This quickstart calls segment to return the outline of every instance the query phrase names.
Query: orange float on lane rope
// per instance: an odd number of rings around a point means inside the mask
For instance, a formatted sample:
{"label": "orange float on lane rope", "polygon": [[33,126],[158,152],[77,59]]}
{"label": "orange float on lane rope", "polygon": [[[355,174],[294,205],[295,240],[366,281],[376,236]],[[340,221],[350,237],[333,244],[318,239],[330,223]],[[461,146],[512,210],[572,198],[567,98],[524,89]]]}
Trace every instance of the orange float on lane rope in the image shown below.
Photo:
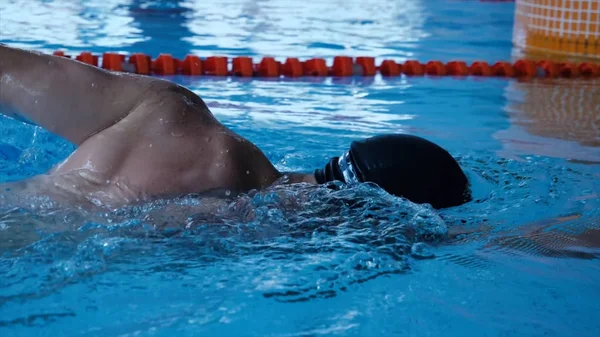
{"label": "orange float on lane rope", "polygon": [[233,58],[232,63],[232,73],[234,76],[245,77],[252,77],[254,73],[252,58],[243,56],[241,57],[237,57]]}
{"label": "orange float on lane rope", "polygon": [[138,74],[145,75],[149,75],[151,67],[150,56],[140,53],[133,53],[129,58],[129,63],[134,65],[135,67],[135,72]]}
{"label": "orange float on lane rope", "polygon": [[357,57],[356,60],[356,64],[360,66],[362,69],[362,76],[375,76],[377,69],[376,71],[375,61],[374,57]]}
{"label": "orange float on lane rope", "polygon": [[95,66],[98,66],[98,57],[94,55],[93,55],[89,52],[81,52],[80,54],[75,57],[75,59],[81,62]]}
{"label": "orange float on lane rope", "polygon": [[534,62],[529,60],[525,60],[521,59],[516,62],[513,66],[515,70],[515,75],[518,77],[533,77],[537,75],[537,68]]}
{"label": "orange float on lane rope", "polygon": [[384,60],[381,65],[380,68],[380,73],[384,76],[399,76],[402,72],[402,67],[394,61],[392,60]]}
{"label": "orange float on lane rope", "polygon": [[332,75],[342,77],[349,76],[353,76],[353,62],[351,57],[343,56],[336,56],[334,58],[332,70]]}
{"label": "orange float on lane rope", "polygon": [[280,74],[279,70],[279,66],[278,64],[273,57],[264,57],[259,64],[257,68],[258,75],[264,77],[278,77]]}
{"label": "orange float on lane rope", "polygon": [[299,60],[298,58],[288,58],[282,66],[281,69],[282,74],[287,77],[299,77],[303,75],[303,71],[302,64]]}
{"label": "orange float on lane rope", "polygon": [[572,78],[573,77],[577,77],[580,75],[579,70],[579,68],[573,63],[568,62],[563,64],[559,65],[559,72],[560,76]]}
{"label": "orange float on lane rope", "polygon": [[115,53],[104,53],[102,57],[102,68],[107,70],[114,71],[122,71],[122,63],[124,59],[124,55],[122,55]]}
{"label": "orange float on lane rope", "polygon": [[446,75],[446,69],[444,65],[441,61],[429,61],[425,66],[425,73],[429,75],[439,76],[443,76]]}
{"label": "orange float on lane rope", "polygon": [[307,60],[303,64],[304,74],[311,76],[328,76],[329,70],[326,64],[324,59],[320,58],[315,58]]}
{"label": "orange float on lane rope", "polygon": [[54,56],[58,56],[68,58],[70,58],[70,56],[65,54],[64,51],[58,50],[59,51],[54,51],[53,54]]}
{"label": "orange float on lane rope", "polygon": [[515,75],[515,71],[512,65],[508,62],[497,62],[491,67],[492,75],[497,76],[510,77],[514,77]]}
{"label": "orange float on lane rope", "polygon": [[600,76],[600,66],[595,64],[589,63],[584,62],[579,65],[579,71],[582,76],[591,77],[593,77]]}
{"label": "orange float on lane rope", "polygon": [[218,76],[228,76],[227,61],[227,57],[219,56],[217,57],[208,57],[204,63],[205,65],[205,72],[207,75]]}
{"label": "orange float on lane rope", "polygon": [[450,61],[446,66],[446,70],[448,75],[457,76],[468,76],[469,74],[469,70],[465,62],[461,61]]}
{"label": "orange float on lane rope", "polygon": [[402,67],[402,70],[405,75],[412,76],[420,76],[424,74],[424,68],[422,64],[418,61],[414,60],[407,60]]}
{"label": "orange float on lane rope", "polygon": [[181,63],[181,70],[182,74],[190,76],[198,76],[203,74],[202,62],[198,56],[192,55],[187,55]]}
{"label": "orange float on lane rope", "polygon": [[152,63],[152,71],[158,75],[174,75],[176,72],[176,64],[173,58],[170,54],[160,54]]}
{"label": "orange float on lane rope", "polygon": [[474,76],[491,76],[492,72],[491,68],[487,62],[481,61],[477,61],[473,63],[472,63],[469,69],[470,74]]}

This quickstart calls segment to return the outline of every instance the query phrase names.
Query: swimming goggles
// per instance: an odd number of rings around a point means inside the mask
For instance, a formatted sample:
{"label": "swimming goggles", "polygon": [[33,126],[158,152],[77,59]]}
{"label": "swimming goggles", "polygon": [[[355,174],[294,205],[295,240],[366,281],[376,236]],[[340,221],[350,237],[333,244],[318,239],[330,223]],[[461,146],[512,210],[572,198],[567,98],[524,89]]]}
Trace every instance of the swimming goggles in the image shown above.
{"label": "swimming goggles", "polygon": [[359,183],[358,177],[349,157],[351,152],[347,151],[345,154],[339,157],[338,162],[339,167],[344,177],[345,182],[348,184]]}

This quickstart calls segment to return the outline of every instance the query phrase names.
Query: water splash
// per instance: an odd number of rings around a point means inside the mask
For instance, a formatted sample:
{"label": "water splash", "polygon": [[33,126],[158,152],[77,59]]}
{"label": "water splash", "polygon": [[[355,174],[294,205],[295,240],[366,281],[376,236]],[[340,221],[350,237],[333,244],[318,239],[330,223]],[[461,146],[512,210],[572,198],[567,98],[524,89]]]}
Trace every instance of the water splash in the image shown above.
{"label": "water splash", "polygon": [[[102,209],[90,210],[61,208],[45,200],[30,199],[25,205],[0,210],[0,271],[5,276],[0,281],[0,307],[40,301],[71,288],[100,282],[107,287],[121,289],[129,278],[143,276],[159,287],[166,278],[169,289],[183,287],[216,311],[203,313],[202,325],[236,317],[236,313],[220,312],[218,300],[224,291],[234,294],[245,294],[281,303],[296,303],[336,297],[354,290],[364,283],[411,272],[425,259],[434,258],[483,272],[498,261],[497,255],[509,252],[556,257],[594,258],[594,252],[568,248],[574,253],[565,253],[564,247],[545,245],[545,241],[558,242],[553,235],[537,234],[524,241],[518,238],[543,218],[551,218],[566,212],[581,215],[562,222],[544,222],[544,226],[562,230],[587,228],[598,214],[600,200],[592,196],[599,191],[589,167],[566,168],[549,159],[539,158],[528,163],[481,157],[465,157],[460,159],[472,179],[475,199],[472,203],[438,212],[426,205],[418,205],[390,195],[371,183],[350,187],[334,182],[324,186],[302,184],[279,186],[263,191],[252,191],[236,198],[218,199],[192,195],[172,200],[163,200],[111,210]],[[453,235],[452,231],[458,228],[467,230],[465,235]],[[12,319],[4,324],[21,324],[19,319]]]}
{"label": "water splash", "polygon": [[[238,198],[229,200],[186,198],[127,207],[104,213],[59,209],[31,212],[21,209],[6,210],[0,221],[4,224],[0,233],[0,248],[7,277],[2,280],[0,304],[32,297],[46,296],[64,287],[105,271],[116,264],[130,265],[134,259],[137,265],[149,255],[157,259],[147,264],[171,264],[173,254],[184,265],[200,266],[217,263],[244,271],[250,285],[262,291],[265,297],[286,301],[303,301],[311,298],[332,296],[355,283],[360,283],[380,276],[404,272],[410,268],[410,254],[412,245],[423,240],[435,243],[446,235],[446,225],[431,208],[414,204],[387,194],[379,188],[366,184],[353,189],[333,183],[325,187],[302,184],[276,188],[263,192],[254,191]],[[19,285],[29,281],[27,292]],[[299,272],[304,275],[301,279],[293,276]]]}

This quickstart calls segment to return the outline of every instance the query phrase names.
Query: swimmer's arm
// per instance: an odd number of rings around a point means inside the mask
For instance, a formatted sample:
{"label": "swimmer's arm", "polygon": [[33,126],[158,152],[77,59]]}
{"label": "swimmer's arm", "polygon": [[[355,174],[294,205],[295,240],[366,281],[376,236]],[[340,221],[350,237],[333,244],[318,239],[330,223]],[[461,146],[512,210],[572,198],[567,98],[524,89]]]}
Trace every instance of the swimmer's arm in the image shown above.
{"label": "swimmer's arm", "polygon": [[126,116],[150,96],[149,92],[173,84],[150,77],[113,73],[66,58],[32,52],[10,47],[0,44],[0,112],[23,121],[38,125],[78,145],[94,134],[111,126]]}

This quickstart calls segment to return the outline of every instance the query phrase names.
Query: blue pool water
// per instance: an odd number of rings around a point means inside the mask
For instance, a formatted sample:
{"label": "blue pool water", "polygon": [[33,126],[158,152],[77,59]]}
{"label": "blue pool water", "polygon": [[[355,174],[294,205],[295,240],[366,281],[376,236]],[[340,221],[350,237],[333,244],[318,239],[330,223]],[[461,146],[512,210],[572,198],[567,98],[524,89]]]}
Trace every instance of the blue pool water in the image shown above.
{"label": "blue pool water", "polygon": [[[267,191],[221,203],[217,214],[191,212],[200,201],[188,198],[100,212],[58,208],[42,197],[16,198],[0,194],[0,336],[596,336],[600,328],[600,270],[598,246],[576,235],[600,227],[600,82],[589,80],[521,81],[502,79],[376,77],[372,79],[301,79],[171,78],[198,93],[224,124],[256,143],[281,170],[310,171],[346,149],[351,140],[383,133],[402,132],[423,136],[445,146],[463,165],[473,185],[474,202],[439,212],[392,197],[372,186],[326,188],[298,186],[278,194]],[[38,1],[10,0],[0,2],[0,43],[48,52],[60,49],[72,54],[86,50],[98,53],[108,51],[158,53],[237,56],[324,57],[330,62],[335,55],[422,60],[510,60],[513,4],[447,0],[349,1]],[[44,172],[71,153],[74,146],[40,129],[0,116],[0,182],[22,179]],[[464,230],[467,234],[448,237],[447,230]]]}

